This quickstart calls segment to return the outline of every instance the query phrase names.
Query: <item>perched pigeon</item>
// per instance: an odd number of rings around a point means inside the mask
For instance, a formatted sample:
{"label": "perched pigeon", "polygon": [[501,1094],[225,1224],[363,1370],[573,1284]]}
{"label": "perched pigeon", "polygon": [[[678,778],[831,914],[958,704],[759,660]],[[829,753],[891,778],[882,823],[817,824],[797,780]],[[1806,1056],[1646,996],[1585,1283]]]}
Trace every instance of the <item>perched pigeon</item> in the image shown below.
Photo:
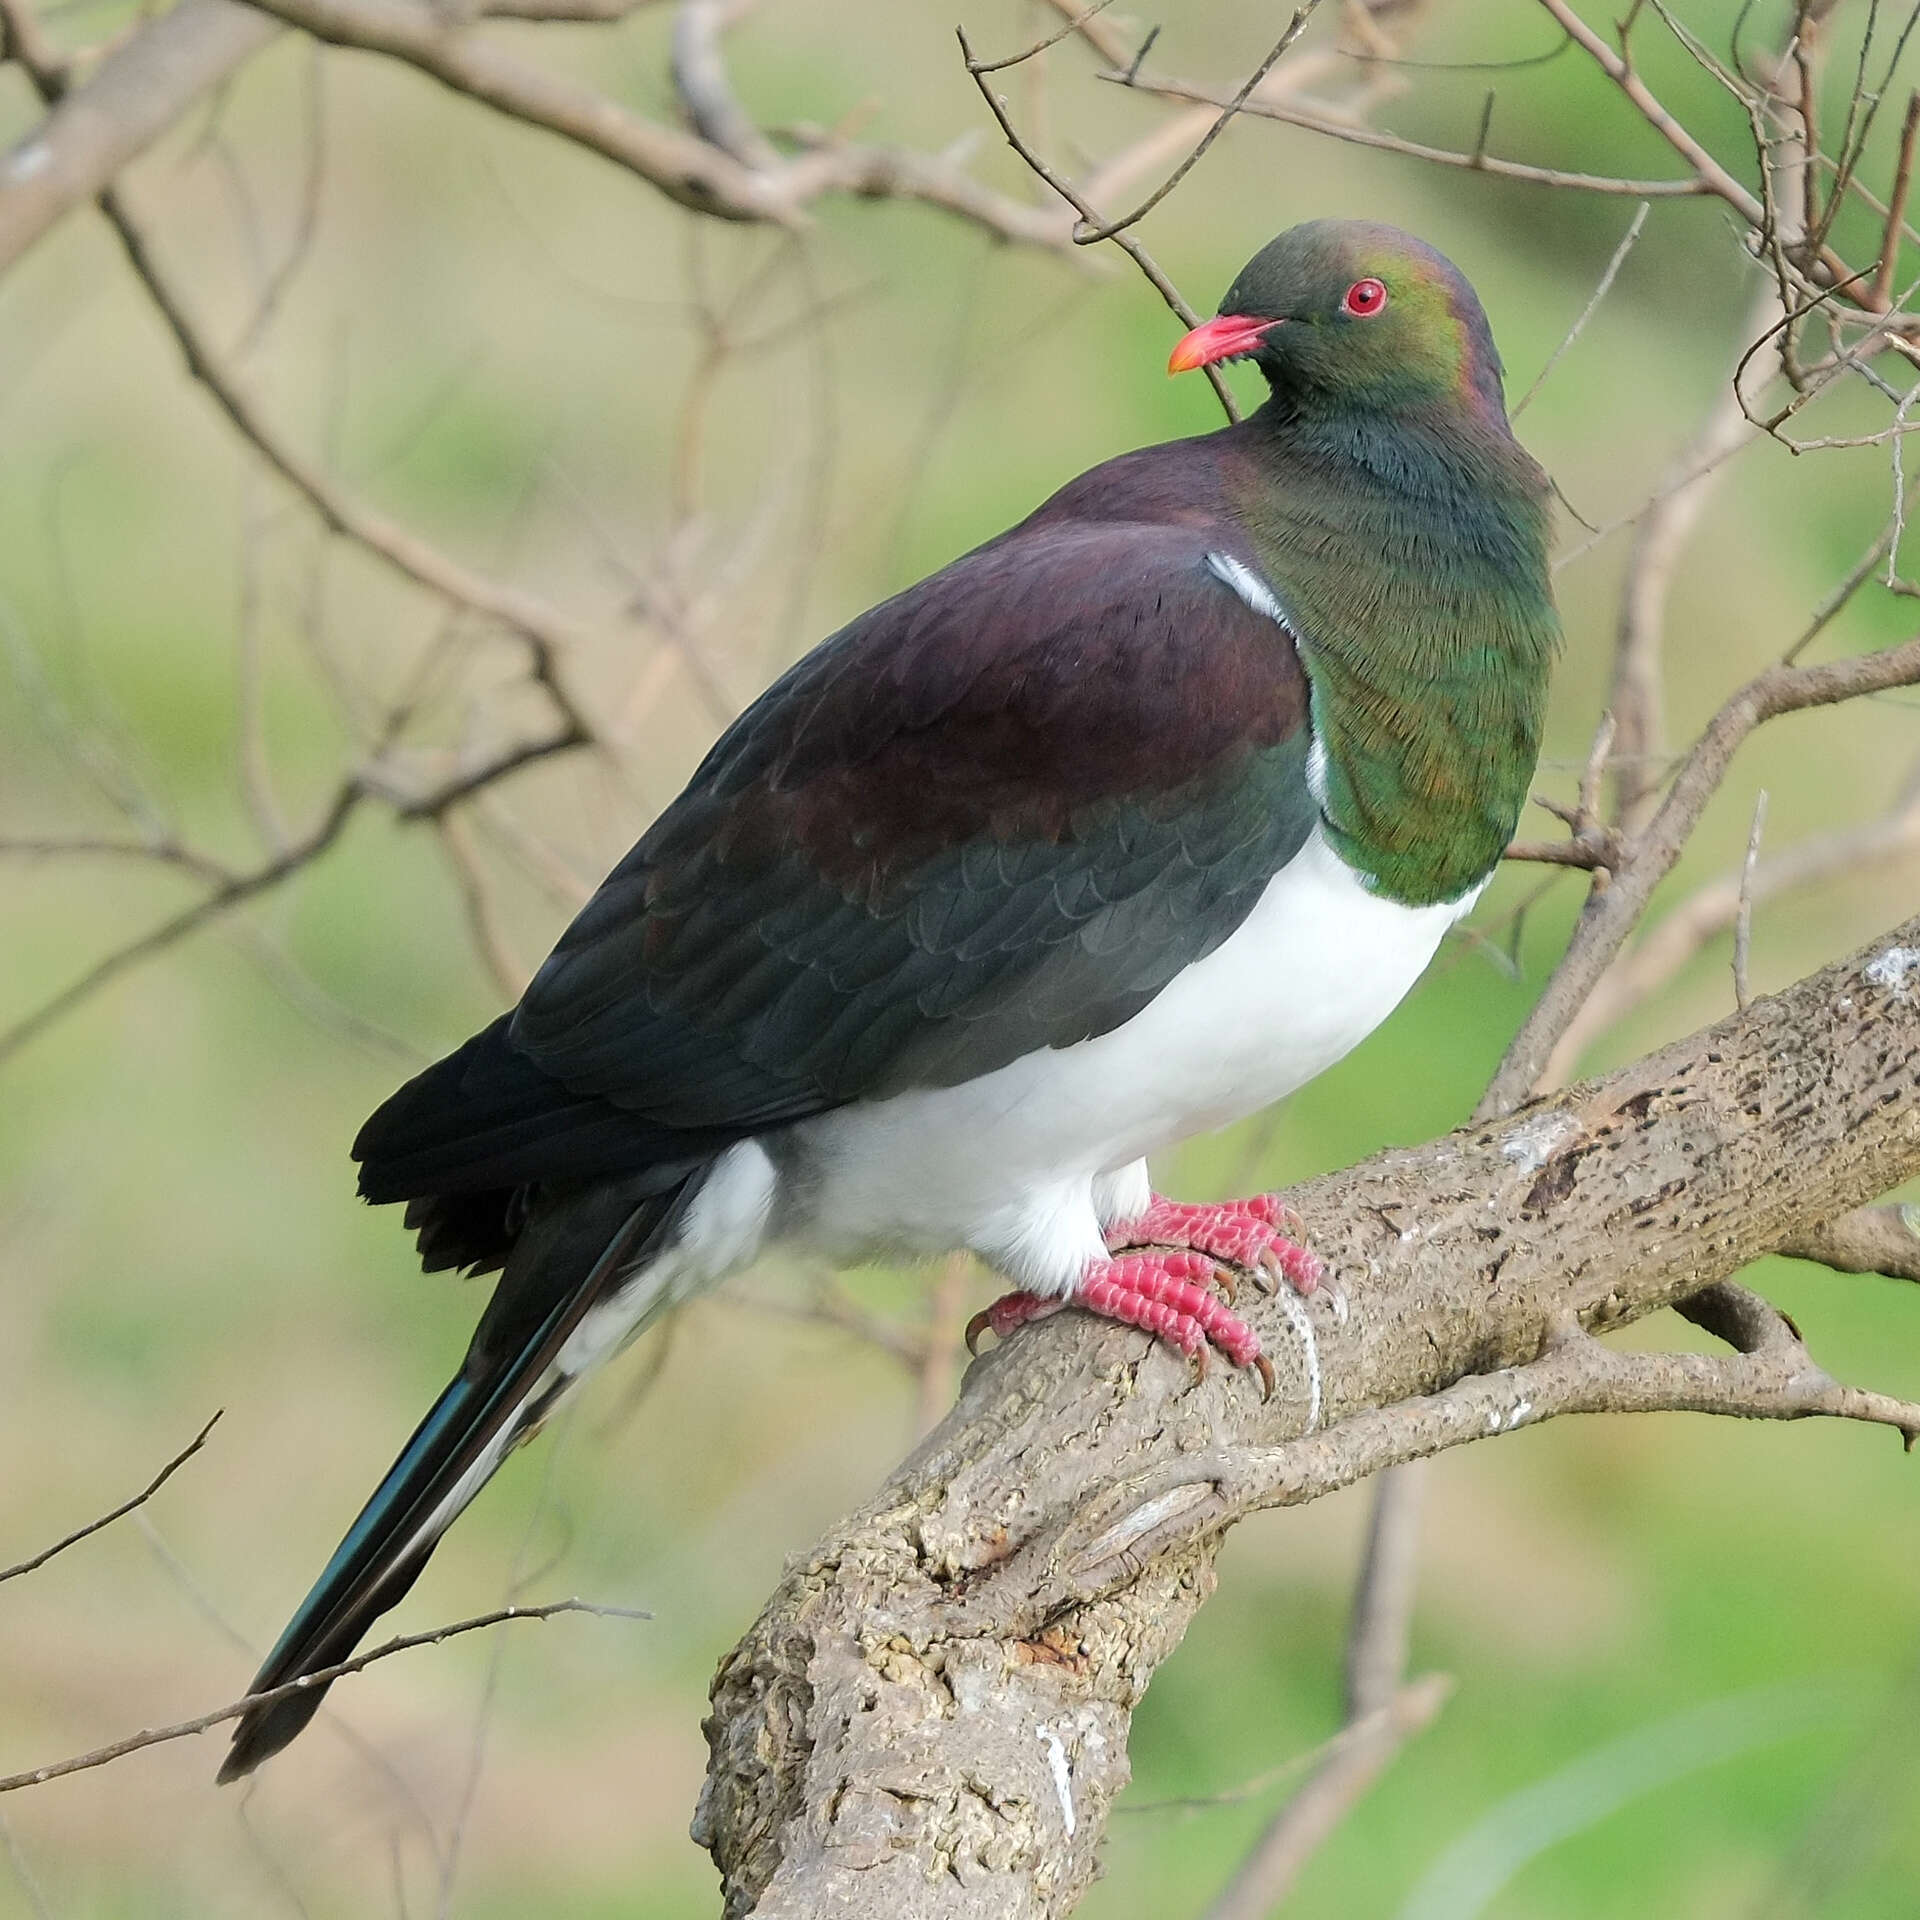
{"label": "perched pigeon", "polygon": [[[1145,1155],[1269,1105],[1338,1060],[1390,1012],[1491,876],[1529,788],[1557,628],[1547,569],[1549,483],[1508,429],[1497,353],[1473,288],[1431,247],[1384,225],[1320,220],[1285,232],[1247,264],[1215,318],[1178,343],[1174,371],[1251,357],[1272,398],[1241,425],[1120,456],[1073,481],[1017,526],[855,620],[800,661],[739,719],[566,932],[517,1007],[395,1093],[354,1143],[365,1198],[406,1204],[425,1268],[502,1272],[463,1364],[368,1503],[254,1681],[259,1692],[340,1661],[412,1584],[447,1525],[576,1381],[670,1307],[783,1244],[846,1260],[970,1249],[1017,1288],[982,1317],[1000,1332],[1067,1302],[1272,1375],[1255,1336],[1213,1287],[1216,1258],[1267,1270],[1304,1294],[1322,1275],[1271,1200],[1185,1207],[1154,1195]],[[220,1777],[240,1777],[295,1737],[320,1704],[317,1687],[245,1715]]]}

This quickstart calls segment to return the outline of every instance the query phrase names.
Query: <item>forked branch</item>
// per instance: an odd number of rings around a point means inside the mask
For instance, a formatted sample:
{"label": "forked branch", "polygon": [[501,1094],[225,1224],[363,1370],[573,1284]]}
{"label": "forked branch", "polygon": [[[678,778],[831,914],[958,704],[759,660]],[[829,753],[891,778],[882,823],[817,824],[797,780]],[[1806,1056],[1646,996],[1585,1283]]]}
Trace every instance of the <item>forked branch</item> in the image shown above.
{"label": "forked branch", "polygon": [[[1691,1409],[1770,1419],[1830,1415],[1920,1433],[1920,1407],[1832,1381],[1764,1301],[1723,1283],[1746,1262],[1920,1172],[1920,993],[1889,957],[1920,947],[1916,920],[1847,960],[1631,1067],[1509,1117],[1312,1182],[1290,1195],[1353,1302],[1349,1325],[1321,1335],[1332,1424],[1301,1435],[1299,1399],[1271,1403],[1221,1369],[1197,1387],[1177,1360],[1142,1337],[1069,1314],[1027,1331],[972,1369],[956,1409],[876,1495],[800,1560],[715,1680],[709,1779],[696,1831],[721,1866],[731,1916],[894,1915],[1059,1920],[1090,1880],[1107,1811],[1125,1782],[1132,1707],[1213,1586],[1213,1559],[1225,1529],[1259,1508],[1303,1502],[1397,1463],[1569,1412]],[[1695,1313],[1737,1349],[1729,1355],[1621,1353],[1597,1335],[1712,1288]],[[1269,1308],[1259,1329],[1277,1356],[1288,1351],[1284,1319]]]}

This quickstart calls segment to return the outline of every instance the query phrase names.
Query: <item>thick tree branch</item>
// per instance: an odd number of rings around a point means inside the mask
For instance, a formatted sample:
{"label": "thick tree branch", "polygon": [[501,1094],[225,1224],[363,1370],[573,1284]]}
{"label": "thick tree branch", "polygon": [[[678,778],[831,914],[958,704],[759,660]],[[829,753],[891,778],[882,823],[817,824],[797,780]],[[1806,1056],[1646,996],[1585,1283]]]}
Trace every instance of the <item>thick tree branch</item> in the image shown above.
{"label": "thick tree branch", "polygon": [[[1920,1171],[1920,996],[1886,955],[1920,943],[1916,920],[1858,955],[1632,1067],[1503,1120],[1312,1182],[1291,1196],[1352,1298],[1350,1325],[1323,1338],[1332,1426],[1300,1436],[1298,1400],[1263,1405],[1248,1381],[1220,1371],[1199,1387],[1153,1342],[1070,1314],[1027,1332],[974,1367],[953,1413],[878,1494],[798,1563],[715,1681],[711,1772],[696,1829],[725,1876],[729,1915],[1063,1916],[1090,1879],[1105,1815],[1126,1779],[1130,1711],[1213,1585],[1213,1556],[1223,1530],[1257,1508],[1311,1499],[1389,1465],[1565,1412],[1689,1409],[1782,1419],[1822,1413],[1920,1430],[1920,1409],[1837,1384],[1817,1369],[1785,1321],[1738,1288],[1715,1294],[1712,1326],[1743,1350],[1732,1356],[1620,1353],[1592,1335],[1702,1291],[1768,1250]],[[1261,1330],[1276,1355],[1287,1352],[1284,1319],[1267,1308]]]}
{"label": "thick tree branch", "polygon": [[[279,34],[279,24],[268,15],[234,0],[184,0],[171,11],[151,22],[105,59],[89,80],[66,95],[43,122],[0,161],[0,275],[67,211],[97,196],[119,172],[164,133],[199,98],[228,77]],[[14,10],[8,9],[8,41],[19,46]]]}

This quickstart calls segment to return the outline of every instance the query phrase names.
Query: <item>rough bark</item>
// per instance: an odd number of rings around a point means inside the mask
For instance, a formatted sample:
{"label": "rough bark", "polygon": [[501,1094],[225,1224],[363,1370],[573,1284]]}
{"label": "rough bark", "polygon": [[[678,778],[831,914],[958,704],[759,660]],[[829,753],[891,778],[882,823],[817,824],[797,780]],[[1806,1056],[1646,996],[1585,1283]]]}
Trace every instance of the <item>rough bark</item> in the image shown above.
{"label": "rough bark", "polygon": [[[709,1779],[694,1827],[722,1870],[728,1915],[1046,1918],[1069,1913],[1092,1877],[1109,1808],[1127,1780],[1130,1713],[1212,1587],[1223,1531],[1250,1510],[1311,1499],[1386,1465],[1563,1411],[1679,1406],[1756,1414],[1848,1413],[1911,1428],[1915,1414],[1826,1380],[1778,1322],[1790,1364],[1770,1374],[1763,1358],[1623,1354],[1587,1337],[1682,1299],[1920,1171],[1920,918],[1848,960],[1617,1073],[1415,1149],[1390,1151],[1290,1195],[1347,1290],[1351,1319],[1321,1333],[1329,1427],[1302,1437],[1303,1397],[1283,1369],[1294,1346],[1278,1303],[1257,1302],[1252,1315],[1284,1375],[1272,1403],[1223,1365],[1196,1387],[1178,1358],[1141,1336],[1070,1313],[1028,1330],[972,1367],[955,1409],[873,1498],[798,1560],[714,1681]],[[1723,1324],[1769,1319],[1764,1304],[1725,1288]]]}
{"label": "rough bark", "polygon": [[88,81],[68,94],[43,122],[0,159],[0,273],[69,210],[92,199],[203,96],[234,73],[282,31],[276,19],[236,0],[184,0],[170,12],[147,25],[106,58]]}

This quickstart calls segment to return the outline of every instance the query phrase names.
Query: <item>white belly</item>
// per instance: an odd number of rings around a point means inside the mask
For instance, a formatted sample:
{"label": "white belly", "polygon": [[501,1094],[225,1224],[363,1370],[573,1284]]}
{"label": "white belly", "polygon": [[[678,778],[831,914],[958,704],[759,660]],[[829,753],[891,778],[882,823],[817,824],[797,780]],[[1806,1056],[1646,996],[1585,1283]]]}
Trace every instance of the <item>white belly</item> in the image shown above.
{"label": "white belly", "polygon": [[1102,1250],[1095,1181],[1178,1139],[1226,1124],[1282,1098],[1339,1059],[1388,1015],[1422,971],[1445,931],[1478,897],[1424,908],[1403,906],[1371,894],[1316,830],[1297,857],[1271,881],[1252,913],[1221,948],[1180,975],[1131,1021],[1098,1039],[1031,1055],[972,1082],[844,1108],[802,1124],[797,1139],[810,1166],[804,1236],[839,1259],[888,1250],[925,1254],[968,1245],[1021,1285],[1064,1293]]}

